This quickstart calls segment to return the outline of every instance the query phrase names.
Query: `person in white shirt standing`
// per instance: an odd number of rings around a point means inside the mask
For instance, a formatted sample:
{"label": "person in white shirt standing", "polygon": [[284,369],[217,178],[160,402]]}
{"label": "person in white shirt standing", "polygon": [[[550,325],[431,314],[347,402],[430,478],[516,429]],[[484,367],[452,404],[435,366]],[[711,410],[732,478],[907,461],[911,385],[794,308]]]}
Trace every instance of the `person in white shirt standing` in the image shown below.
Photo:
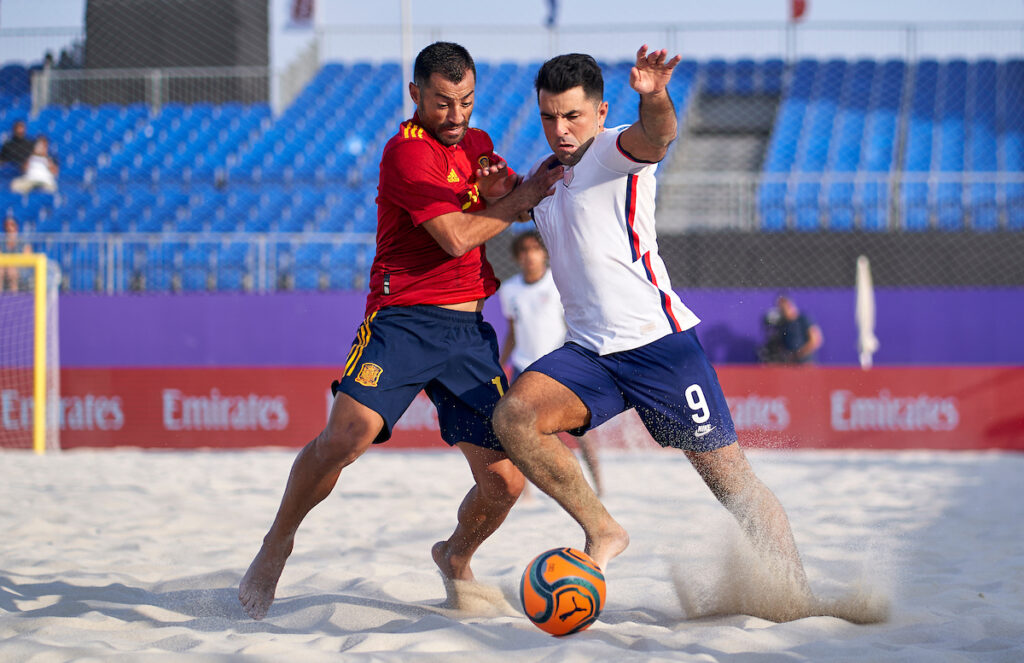
{"label": "person in white shirt standing", "polygon": [[553,195],[538,203],[532,213],[549,251],[552,275],[561,295],[568,328],[567,344],[534,362],[502,398],[493,415],[494,428],[509,457],[535,485],[555,499],[584,529],[586,551],[602,569],[629,544],[628,532],[613,519],[587,483],[573,453],[554,435],[560,431],[583,432],[632,407],[657,443],[682,450],[718,500],[734,515],[760,554],[798,597],[812,596],[785,511],[773,493],[757,478],[739,445],[723,391],[693,329],[699,321],[673,291],[660,256],[654,227],[655,169],[677,134],[676,112],[666,88],[681,57],[668,58],[666,50],[650,52],[645,45],[638,50],[629,85],[640,95],[639,120],[631,125],[604,129],[607,113],[601,69],[590,55],[560,55],[542,64],[535,82],[545,136],[558,162],[549,159],[534,166],[534,171],[562,164],[565,172]]}
{"label": "person in white shirt standing", "polygon": [[[562,345],[566,337],[566,328],[561,300],[548,266],[549,257],[539,232],[532,230],[518,234],[512,244],[512,253],[521,271],[501,283],[498,293],[501,306],[508,323],[508,329],[500,356],[501,366],[511,366],[510,382],[514,382],[534,361]],[[596,449],[589,435],[584,434],[576,439],[593,479],[595,492],[600,496],[603,492]]]}

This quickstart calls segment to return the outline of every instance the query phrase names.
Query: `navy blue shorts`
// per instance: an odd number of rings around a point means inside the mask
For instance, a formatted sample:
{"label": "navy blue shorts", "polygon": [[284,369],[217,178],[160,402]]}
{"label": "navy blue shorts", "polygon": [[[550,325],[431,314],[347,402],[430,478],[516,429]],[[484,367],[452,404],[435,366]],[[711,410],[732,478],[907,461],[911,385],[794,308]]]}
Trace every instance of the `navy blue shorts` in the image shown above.
{"label": "navy blue shorts", "polygon": [[661,446],[693,451],[707,451],[727,446],[737,440],[734,425],[716,373],[707,358],[694,329],[668,335],[636,349],[601,356],[574,343],[568,343],[534,362],[527,369],[545,374],[571,389],[591,412],[590,425],[570,432],[574,435],[580,435],[631,407],[635,409],[651,435]]}
{"label": "navy blue shorts", "polygon": [[368,318],[360,326],[348,358],[338,389],[381,415],[385,426],[374,443],[384,442],[391,437],[393,427],[420,391],[424,390],[436,407],[442,439],[450,445],[465,442],[489,449],[502,449],[491,425],[491,416],[495,405],[508,388],[508,382],[500,366],[496,334],[480,313],[456,311],[428,305],[385,307]]}

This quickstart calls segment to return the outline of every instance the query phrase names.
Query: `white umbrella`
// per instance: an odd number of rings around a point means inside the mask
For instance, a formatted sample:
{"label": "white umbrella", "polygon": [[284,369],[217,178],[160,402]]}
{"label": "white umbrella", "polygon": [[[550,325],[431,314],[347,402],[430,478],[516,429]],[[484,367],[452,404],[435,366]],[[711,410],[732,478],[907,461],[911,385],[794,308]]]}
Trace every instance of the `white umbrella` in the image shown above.
{"label": "white umbrella", "polygon": [[856,303],[855,318],[858,331],[858,347],[859,359],[861,367],[866,370],[872,366],[872,354],[878,350],[879,342],[874,332],[875,328],[875,300],[869,261],[866,256],[860,255],[857,260],[856,267]]}

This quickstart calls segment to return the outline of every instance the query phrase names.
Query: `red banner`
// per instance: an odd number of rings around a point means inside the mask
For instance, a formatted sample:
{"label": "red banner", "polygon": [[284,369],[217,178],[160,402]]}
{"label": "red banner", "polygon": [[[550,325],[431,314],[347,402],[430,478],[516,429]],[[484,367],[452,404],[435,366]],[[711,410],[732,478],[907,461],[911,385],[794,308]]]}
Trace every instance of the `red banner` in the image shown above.
{"label": "red banner", "polygon": [[1024,392],[1024,368],[877,368],[873,369],[794,367],[790,368],[738,367],[718,371],[741,439],[749,446],[784,446],[819,448],[934,449],[979,449],[983,448],[1024,449],[1024,404],[1018,395]]}
{"label": "red banner", "polygon": [[[839,368],[722,367],[718,371],[742,442],[748,446],[816,448],[935,449],[1024,449],[1024,367],[946,368]],[[258,368],[167,368],[63,369],[61,375],[60,439],[63,447],[122,446],[171,448],[281,446],[301,446],[313,438],[324,426],[331,399],[329,385],[337,370],[330,368]],[[432,405],[421,393],[398,425],[388,448],[442,446]],[[31,426],[31,393],[0,387],[0,426],[11,432]],[[628,431],[614,421],[598,430],[598,444],[633,447],[644,433],[622,416]]]}

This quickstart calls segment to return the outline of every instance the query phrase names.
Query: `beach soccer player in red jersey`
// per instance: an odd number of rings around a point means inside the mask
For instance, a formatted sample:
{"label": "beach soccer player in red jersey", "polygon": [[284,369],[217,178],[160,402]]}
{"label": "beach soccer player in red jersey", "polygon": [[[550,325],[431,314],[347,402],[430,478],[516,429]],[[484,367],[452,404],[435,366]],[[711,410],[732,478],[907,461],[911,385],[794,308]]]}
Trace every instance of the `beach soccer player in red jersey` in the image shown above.
{"label": "beach soccer player in red jersey", "polygon": [[343,469],[374,444],[388,441],[395,423],[422,389],[436,406],[441,437],[464,453],[475,482],[458,508],[458,522],[450,538],[435,544],[431,552],[445,582],[450,604],[461,608],[460,592],[472,592],[471,556],[504,520],[523,488],[524,478],[506,456],[489,423],[493,409],[508,385],[499,361],[496,333],[482,318],[483,301],[499,286],[482,244],[528,214],[561,177],[561,167],[546,169],[523,181],[495,153],[488,134],[468,126],[474,104],[475,66],[468,51],[455,43],[436,42],[418,54],[409,91],[417,111],[384,147],[380,168],[377,243],[364,322],[360,326],[340,378],[333,387],[335,398],[325,429],[300,451],[292,466],[281,504],[259,551],[239,585],[239,599],[247,615],[258,620],[267,614],[301,521],[312,508],[330,494]]}

